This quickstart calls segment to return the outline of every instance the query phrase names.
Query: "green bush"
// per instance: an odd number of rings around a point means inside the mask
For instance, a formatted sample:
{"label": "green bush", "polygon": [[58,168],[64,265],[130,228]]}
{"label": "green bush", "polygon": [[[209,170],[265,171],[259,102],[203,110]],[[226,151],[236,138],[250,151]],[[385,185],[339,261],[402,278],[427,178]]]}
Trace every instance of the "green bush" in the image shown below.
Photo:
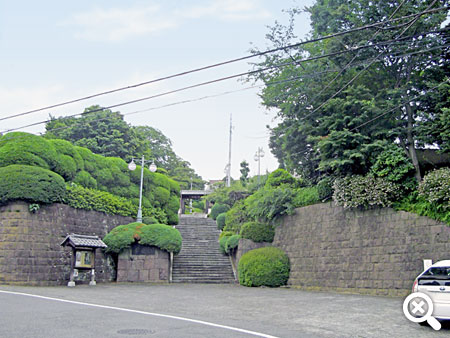
{"label": "green bush", "polygon": [[238,235],[233,235],[228,237],[227,236],[227,240],[225,243],[225,253],[227,254],[231,254],[234,249],[238,247],[240,236]]}
{"label": "green bush", "polygon": [[422,182],[420,183],[418,191],[419,191],[419,196],[423,198],[430,203],[435,204],[437,209],[442,209],[443,212],[450,211],[450,168],[440,168],[442,169],[435,170],[425,175]]}
{"label": "green bush", "polygon": [[249,217],[246,210],[245,201],[238,201],[230,210],[226,212],[225,226],[223,230],[230,231],[235,233],[239,233],[241,228],[242,224],[249,220]]}
{"label": "green bush", "polygon": [[170,226],[161,224],[150,224],[148,225],[136,222],[125,225],[121,225],[113,229],[105,236],[103,240],[108,246],[106,250],[108,252],[118,253],[122,250],[129,247],[135,242],[142,245],[155,246],[163,250],[177,254],[181,250],[182,238],[178,230]]}
{"label": "green bush", "polygon": [[229,206],[222,204],[214,204],[214,205],[211,210],[211,218],[215,220],[216,220],[217,216],[222,213],[226,212],[230,209]]}
{"label": "green bush", "polygon": [[234,248],[235,249],[238,246],[239,242],[240,236],[235,234],[231,232],[223,232],[224,235],[220,237],[219,238],[220,251],[224,254],[230,254]]}
{"label": "green bush", "polygon": [[414,177],[415,169],[411,161],[406,155],[403,149],[393,143],[385,148],[377,157],[374,163],[370,169],[370,172],[376,177],[384,178],[386,181],[401,185],[401,188],[406,191],[411,191],[415,189],[417,185],[416,181]]}
{"label": "green bush", "polygon": [[155,217],[151,216],[146,216],[142,218],[142,223],[147,224],[157,224],[158,222],[158,221]]}
{"label": "green bush", "polygon": [[287,283],[289,276],[290,266],[288,257],[282,250],[274,247],[265,247],[246,252],[241,258],[238,265],[239,283],[244,286],[261,286],[278,287]]}
{"label": "green bush", "polygon": [[297,189],[294,192],[295,196],[293,202],[293,203],[296,208],[314,204],[315,204],[321,201],[320,200],[317,187],[313,186],[315,187],[308,187]]}
{"label": "green bush", "polygon": [[265,187],[272,188],[279,187],[285,185],[289,185],[294,188],[296,187],[298,183],[296,179],[285,170],[280,168],[270,173],[265,183]]}
{"label": "green bush", "polygon": [[219,236],[219,240],[224,237],[227,236],[231,236],[235,234],[234,232],[230,231],[222,231]]}
{"label": "green bush", "polygon": [[351,176],[335,180],[333,187],[334,191],[333,196],[334,201],[345,208],[359,208],[364,210],[374,207],[374,206],[387,207],[391,206],[400,196],[401,188],[396,184],[381,178],[368,175],[369,176]]}
{"label": "green bush", "polygon": [[62,202],[66,193],[66,188],[64,180],[61,176],[49,170],[38,167],[26,165],[9,165],[4,167],[0,167],[0,204],[6,204],[10,201],[17,200],[22,200],[34,203],[49,203]]}
{"label": "green bush", "polygon": [[226,217],[226,213],[222,213],[218,215],[216,219],[217,226],[219,230],[223,230],[223,229],[225,226]]}
{"label": "green bush", "polygon": [[225,251],[226,244],[228,240],[234,234],[231,232],[225,232],[227,233],[223,236],[219,238],[220,251],[224,254],[226,254],[226,249]]}
{"label": "green bush", "polygon": [[320,201],[324,201],[328,200],[332,198],[333,190],[333,179],[330,177],[325,177],[325,178],[321,180],[317,183],[317,187],[318,197]]}
{"label": "green bush", "polygon": [[[134,171],[129,171],[126,162],[120,158],[106,157],[94,154],[88,149],[73,145],[67,141],[55,139],[50,139],[26,133],[10,133],[0,137],[0,167],[5,167],[14,164],[21,164],[39,167],[50,170],[63,177],[67,183],[73,182],[84,187],[97,189],[130,199],[135,203],[139,196],[140,174],[140,166]],[[160,173],[151,173],[148,169],[144,169],[143,206],[161,208],[168,217],[171,224],[175,224],[179,221],[177,214],[179,207],[179,184]]]}
{"label": "green bush", "polygon": [[269,242],[269,243],[273,242],[275,231],[271,225],[255,222],[248,222],[244,224],[243,223],[240,234],[242,238],[249,239],[255,242]]}
{"label": "green bush", "polygon": [[270,223],[278,219],[284,215],[289,215],[293,213],[295,208],[294,200],[295,196],[295,190],[286,187],[270,188],[265,187],[259,190],[245,200],[247,213],[254,219],[258,220],[264,223]]}
{"label": "green bush", "polygon": [[[122,197],[116,196],[104,191],[95,190],[72,184],[73,185],[67,186],[67,192],[62,202],[74,208],[88,210],[93,210],[107,213],[108,214],[113,214],[132,217],[136,217],[138,209],[138,205]],[[161,209],[143,207],[142,210],[143,216],[153,217],[157,219],[160,223],[167,222],[166,214]]]}
{"label": "green bush", "polygon": [[450,226],[450,210],[448,209],[444,210],[440,205],[435,203],[431,203],[421,196],[416,192],[411,192],[408,196],[397,202],[392,205],[395,210],[401,210],[418,214],[418,215],[425,216],[440,221],[445,222]]}

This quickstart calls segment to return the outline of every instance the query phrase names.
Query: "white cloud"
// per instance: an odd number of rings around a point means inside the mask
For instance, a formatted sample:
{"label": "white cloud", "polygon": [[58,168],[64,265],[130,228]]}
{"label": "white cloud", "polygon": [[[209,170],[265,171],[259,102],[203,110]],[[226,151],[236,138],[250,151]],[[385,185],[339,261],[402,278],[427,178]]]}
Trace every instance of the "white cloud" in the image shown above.
{"label": "white cloud", "polygon": [[270,12],[262,7],[258,0],[216,0],[208,5],[195,7],[183,10],[180,15],[186,18],[197,19],[208,16],[209,17],[215,17],[222,20],[231,21],[240,21],[267,18],[271,16]]}
{"label": "white cloud", "polygon": [[174,28],[183,24],[183,21],[190,19],[212,18],[224,21],[244,21],[267,18],[271,16],[269,11],[263,8],[259,0],[217,0],[213,1],[208,1],[202,6],[193,6],[180,9],[173,11],[166,11],[157,5],[148,5],[144,7],[118,8],[95,8],[89,11],[75,14],[63,24],[77,27],[76,38],[94,41],[101,41],[118,42],[128,38],[145,35],[156,34],[168,29]]}
{"label": "white cloud", "polygon": [[75,34],[77,38],[97,41],[98,40],[114,42],[121,41],[127,38],[141,35],[154,34],[173,27],[177,25],[175,20],[161,15],[159,6],[148,6],[139,8],[137,7],[125,9],[117,8],[103,9],[97,8],[88,12],[75,14],[67,23],[80,27],[80,31]]}

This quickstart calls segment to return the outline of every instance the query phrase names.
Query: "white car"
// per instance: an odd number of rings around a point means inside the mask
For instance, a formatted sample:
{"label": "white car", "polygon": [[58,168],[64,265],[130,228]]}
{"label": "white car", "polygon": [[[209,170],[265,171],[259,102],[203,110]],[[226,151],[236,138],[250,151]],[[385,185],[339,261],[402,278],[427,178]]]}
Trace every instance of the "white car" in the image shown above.
{"label": "white car", "polygon": [[434,308],[432,316],[441,321],[446,320],[450,320],[450,260],[443,260],[431,265],[431,266],[426,269],[415,279],[412,290],[414,292],[421,292],[427,294],[432,300]]}

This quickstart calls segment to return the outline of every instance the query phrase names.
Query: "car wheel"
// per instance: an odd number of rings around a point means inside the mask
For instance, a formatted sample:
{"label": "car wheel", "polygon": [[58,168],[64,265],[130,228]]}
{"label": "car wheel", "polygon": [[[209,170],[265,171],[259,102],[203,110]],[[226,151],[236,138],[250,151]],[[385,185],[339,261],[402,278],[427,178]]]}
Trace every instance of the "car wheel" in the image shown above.
{"label": "car wheel", "polygon": [[424,322],[417,323],[421,326],[429,326],[429,325],[427,321],[422,321]]}

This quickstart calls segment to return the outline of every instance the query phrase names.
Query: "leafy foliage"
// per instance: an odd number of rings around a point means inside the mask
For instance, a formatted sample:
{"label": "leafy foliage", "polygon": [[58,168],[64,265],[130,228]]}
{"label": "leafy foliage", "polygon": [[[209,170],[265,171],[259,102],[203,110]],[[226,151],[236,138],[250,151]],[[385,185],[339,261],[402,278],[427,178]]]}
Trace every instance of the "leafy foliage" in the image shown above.
{"label": "leafy foliage", "polygon": [[230,210],[226,212],[225,226],[223,230],[226,231],[230,231],[234,233],[239,233],[242,225],[244,223],[250,219],[250,216],[247,214],[245,201],[238,201]]}
{"label": "leafy foliage", "polygon": [[335,180],[333,188],[334,188],[333,200],[339,205],[341,205],[345,208],[353,208],[368,209],[375,206],[387,207],[391,206],[393,202],[399,198],[401,190],[399,186],[382,178],[366,175],[368,176],[351,176]]}
{"label": "leafy foliage", "polygon": [[248,222],[243,224],[241,230],[240,234],[242,238],[248,239],[254,242],[269,242],[269,243],[273,242],[275,232],[272,226],[270,225],[257,222]]}
{"label": "leafy foliage", "polygon": [[226,212],[219,214],[216,219],[217,226],[219,230],[223,230],[224,226],[225,228],[226,216]]}
{"label": "leafy foliage", "polygon": [[118,253],[122,250],[129,247],[134,243],[137,243],[142,245],[155,246],[163,250],[177,254],[181,250],[182,238],[178,230],[169,226],[161,224],[150,224],[148,225],[136,222],[125,225],[121,225],[113,229],[105,236],[103,240],[108,246],[106,250],[108,252]]}
{"label": "leafy foliage", "polygon": [[[129,171],[126,162],[119,158],[102,156],[94,154],[88,149],[72,145],[67,141],[55,139],[49,139],[26,133],[10,133],[0,138],[0,167],[5,167],[11,164],[21,164],[39,167],[50,170],[66,180],[66,183],[75,183],[86,188],[91,188],[110,193],[130,200],[137,205],[139,196],[140,172],[140,166],[134,171]],[[174,224],[178,222],[179,195],[180,187],[175,181],[160,173],[151,173],[148,169],[144,169],[143,205],[148,208],[162,209],[167,216],[169,224]]]}
{"label": "leafy foliage", "polygon": [[263,286],[276,287],[284,285],[288,282],[290,267],[288,256],[281,249],[273,247],[265,247],[246,252],[241,258],[238,265],[239,279],[239,283],[244,286],[254,287]]}
{"label": "leafy foliage", "polygon": [[[69,185],[67,188],[67,193],[63,200],[64,203],[74,208],[88,210],[93,210],[112,214],[132,217],[136,217],[138,209],[138,206],[125,198],[110,194],[110,193],[82,187],[75,185]],[[163,210],[144,206],[142,209],[143,216],[153,218],[159,223],[167,223],[167,217]]]}
{"label": "leafy foliage", "polygon": [[225,243],[225,247],[224,249],[226,254],[231,254],[233,250],[237,248],[239,243],[240,236],[238,235],[233,235],[228,237],[227,236],[227,240]]}
{"label": "leafy foliage", "polygon": [[214,204],[214,205],[211,210],[211,218],[215,220],[218,216],[219,214],[227,212],[230,208],[228,205],[222,204]]}
{"label": "leafy foliage", "polygon": [[266,182],[265,183],[265,187],[270,188],[274,188],[282,186],[290,186],[294,189],[296,187],[297,183],[296,179],[285,170],[280,168],[281,169],[277,169],[271,173],[269,175]]}
{"label": "leafy foliage", "polygon": [[431,172],[424,176],[424,180],[420,183],[418,191],[419,191],[419,196],[423,198],[428,202],[435,205],[438,210],[440,209],[444,212],[450,211],[450,168],[442,168]]}
{"label": "leafy foliage", "polygon": [[416,183],[414,179],[414,167],[410,160],[406,155],[403,149],[395,145],[390,145],[378,155],[370,170],[374,176],[384,178],[388,181],[393,183],[400,184],[407,190],[412,190],[416,187]]}
{"label": "leafy foliage", "polygon": [[333,179],[330,177],[325,177],[317,183],[316,188],[317,186],[318,197],[320,201],[325,201],[329,199],[331,199],[333,192]]}
{"label": "leafy foliage", "polygon": [[233,251],[234,249],[238,247],[240,236],[236,234],[230,233],[224,233],[226,234],[219,238],[220,251],[224,254],[226,254],[230,255]]}
{"label": "leafy foliage", "polygon": [[[301,176],[308,182],[315,183],[324,176],[366,175],[377,157],[384,149],[383,145],[398,142],[401,149],[409,158],[418,182],[421,174],[415,147],[425,148],[429,145],[437,146],[441,152],[448,152],[450,142],[449,96],[450,85],[447,80],[449,72],[448,52],[444,47],[448,38],[447,30],[439,31],[446,18],[446,11],[437,11],[417,18],[406,31],[394,25],[378,31],[374,36],[373,30],[359,30],[330,39],[305,44],[294,49],[289,48],[265,55],[259,63],[253,64],[253,71],[249,78],[266,84],[260,95],[264,107],[276,109],[280,124],[272,129],[269,146],[282,167]],[[425,0],[410,2],[391,0],[381,3],[368,0],[317,0],[313,5],[304,9],[295,7],[286,11],[290,16],[288,24],[275,23],[266,35],[267,42],[272,48],[283,47],[298,41],[295,31],[296,18],[305,11],[310,14],[312,39],[383,21],[392,16],[399,17],[419,13],[427,9],[442,6],[443,1],[432,2]],[[369,43],[372,47],[348,53],[353,48]],[[306,58],[324,55],[333,54],[326,58],[319,58],[298,64]],[[400,37],[400,41],[388,44],[382,43]],[[420,34],[421,38],[411,38],[407,36]],[[389,163],[380,163],[380,171]],[[416,96],[410,104],[404,102]],[[254,48],[253,53],[259,53],[260,49]],[[269,67],[271,72],[264,71]]]}
{"label": "leafy foliage", "polygon": [[64,179],[59,175],[47,169],[28,165],[9,165],[4,167],[0,167],[0,205],[6,204],[10,201],[18,200],[22,200],[34,203],[51,203],[60,202],[65,198],[66,190]]}
{"label": "leafy foliage", "polygon": [[293,202],[294,207],[296,208],[318,203],[320,201],[318,192],[318,188],[315,186],[311,187],[306,187],[298,189],[294,191],[295,195]]}
{"label": "leafy foliage", "polygon": [[264,187],[265,188],[259,190],[245,200],[246,210],[247,214],[254,219],[266,223],[279,219],[282,215],[289,215],[293,213],[295,207],[294,203],[295,193],[295,189],[280,187],[272,189]]}

